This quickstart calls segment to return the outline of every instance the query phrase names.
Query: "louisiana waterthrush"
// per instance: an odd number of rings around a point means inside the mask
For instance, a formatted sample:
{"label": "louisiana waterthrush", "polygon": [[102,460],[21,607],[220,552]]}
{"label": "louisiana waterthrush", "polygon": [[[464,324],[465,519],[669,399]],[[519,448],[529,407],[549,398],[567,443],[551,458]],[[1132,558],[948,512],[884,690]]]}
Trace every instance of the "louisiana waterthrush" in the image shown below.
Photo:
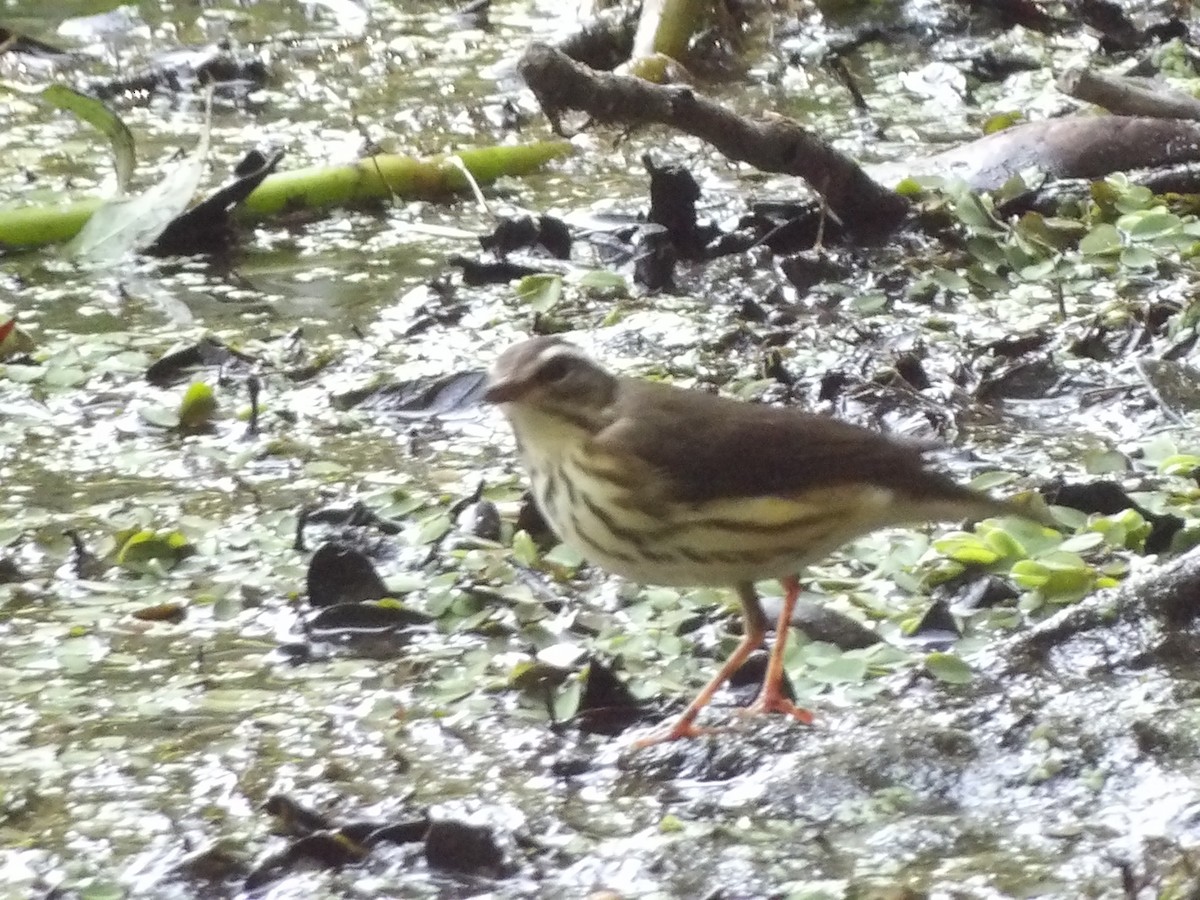
{"label": "louisiana waterthrush", "polygon": [[1041,516],[959,485],[923,464],[925,449],[845,422],[784,407],[738,401],[656,382],[612,375],[573,344],[552,336],[532,338],[507,349],[492,367],[484,399],[500,405],[511,424],[537,506],[560,538],[593,564],[638,583],[681,586],[731,586],[737,589],[745,624],[743,640],[720,670],[668,730],[642,744],[695,735],[694,720],[716,691],[764,641],[768,624],[754,587],[756,581],[778,578],[786,591],[761,692],[750,710],[783,712],[810,723],[812,714],[792,704],[783,693],[783,655],[787,631],[800,590],[799,571],[852,539],[891,525],[1009,515]]}

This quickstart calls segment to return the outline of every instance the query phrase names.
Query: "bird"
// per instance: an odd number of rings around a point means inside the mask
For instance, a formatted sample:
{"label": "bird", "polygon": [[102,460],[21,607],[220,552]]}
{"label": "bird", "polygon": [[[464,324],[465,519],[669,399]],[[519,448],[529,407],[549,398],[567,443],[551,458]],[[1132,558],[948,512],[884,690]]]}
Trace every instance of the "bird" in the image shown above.
{"label": "bird", "polygon": [[768,622],[754,583],[777,579],[785,591],[762,688],[746,713],[782,713],[808,725],[813,715],[788,699],[783,666],[785,644],[804,569],[854,539],[886,526],[1018,515],[1048,523],[1044,513],[967,488],[925,464],[929,446],[905,441],[845,421],[789,407],[738,400],[661,382],[614,374],[566,339],[552,335],[524,339],[501,352],[487,374],[483,401],[498,406],[508,421],[538,509],[559,538],[598,568],[642,585],[730,587],[738,593],[744,625],[741,641],[723,666],[672,724],[636,744],[642,746],[704,734],[695,720],[723,684],[766,640]]}

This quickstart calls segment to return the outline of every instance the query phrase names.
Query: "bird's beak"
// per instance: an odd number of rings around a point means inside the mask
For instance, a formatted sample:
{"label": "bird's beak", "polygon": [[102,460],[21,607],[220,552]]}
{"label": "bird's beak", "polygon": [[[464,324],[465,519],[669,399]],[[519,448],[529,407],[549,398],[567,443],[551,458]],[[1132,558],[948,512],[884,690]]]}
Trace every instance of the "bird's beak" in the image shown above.
{"label": "bird's beak", "polygon": [[497,404],[506,403],[519,399],[525,392],[527,386],[524,382],[513,379],[496,379],[489,382],[483,394],[483,400],[488,403]]}

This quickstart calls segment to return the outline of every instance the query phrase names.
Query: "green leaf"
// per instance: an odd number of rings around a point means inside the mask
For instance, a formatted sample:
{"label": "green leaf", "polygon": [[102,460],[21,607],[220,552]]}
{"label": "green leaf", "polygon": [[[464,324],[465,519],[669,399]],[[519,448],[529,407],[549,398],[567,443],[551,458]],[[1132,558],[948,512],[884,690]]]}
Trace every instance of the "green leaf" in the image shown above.
{"label": "green leaf", "polygon": [[1134,240],[1147,240],[1180,230],[1183,221],[1174,214],[1160,207],[1154,209],[1142,210],[1120,217],[1116,223],[1116,227],[1130,235]]}
{"label": "green leaf", "polygon": [[1064,551],[1074,553],[1081,553],[1103,545],[1106,537],[1098,531],[1088,531],[1066,538],[1058,548]]}
{"label": "green leaf", "polygon": [[1022,280],[1032,282],[1042,282],[1055,271],[1056,265],[1054,259],[1043,259],[1030,265],[1023,267],[1018,274]]}
{"label": "green leaf", "polygon": [[1041,220],[1041,232],[1042,238],[1058,249],[1066,249],[1070,243],[1079,239],[1087,233],[1088,229],[1086,225],[1076,219],[1056,216],[1049,216]]}
{"label": "green leaf", "polygon": [[1164,474],[1191,477],[1200,467],[1200,455],[1185,453],[1176,453],[1160,461],[1158,465],[1159,471]]}
{"label": "green leaf", "polygon": [[977,194],[965,191],[954,199],[953,210],[958,220],[968,227],[976,231],[991,232],[1002,230],[1001,226]]}
{"label": "green leaf", "polygon": [[509,687],[523,691],[541,692],[548,687],[555,687],[561,684],[569,677],[570,673],[558,667],[543,662],[532,660],[521,660],[515,664],[508,674],[506,681]]}
{"label": "green leaf", "polygon": [[967,241],[967,251],[981,264],[994,272],[1006,263],[1006,258],[997,240],[991,235],[974,235]]}
{"label": "green leaf", "polygon": [[1113,255],[1119,253],[1123,246],[1121,234],[1115,226],[1107,223],[1103,223],[1098,225],[1079,241],[1079,252],[1087,256]]}
{"label": "green leaf", "polygon": [[130,894],[117,882],[101,878],[83,888],[79,894],[80,900],[126,900]]}
{"label": "green leaf", "polygon": [[969,266],[966,271],[969,280],[990,293],[997,293],[1008,290],[1008,279],[991,271],[979,264]]}
{"label": "green leaf", "polygon": [[986,546],[982,539],[976,535],[963,532],[956,532],[933,542],[934,549],[955,561],[967,565],[989,566],[1001,559],[1001,554]]}
{"label": "green leaf", "polygon": [[194,549],[184,535],[178,531],[158,532],[148,529],[140,529],[132,532],[122,541],[116,559],[118,565],[137,568],[139,564],[155,560],[163,560],[173,563],[180,561],[193,553]]}
{"label": "green leaf", "polygon": [[542,558],[544,563],[570,570],[578,569],[583,562],[583,556],[572,547],[564,543],[560,543],[547,552]]}
{"label": "green leaf", "polygon": [[1016,477],[1014,473],[1001,470],[984,471],[970,480],[970,486],[975,490],[987,492],[1014,481]]}
{"label": "green leaf", "polygon": [[1105,451],[1085,451],[1082,456],[1082,461],[1088,474],[1098,475],[1127,472],[1130,468],[1129,459],[1122,452],[1115,450]]}
{"label": "green leaf", "polygon": [[1037,557],[1055,549],[1061,544],[1062,534],[1041,524],[1016,517],[996,520],[988,520],[978,526],[979,532],[989,532],[993,530],[1002,530],[1020,545],[1020,556]]}
{"label": "green leaf", "polygon": [[203,382],[194,382],[188,388],[180,404],[178,412],[178,423],[180,428],[187,431],[199,430],[210,424],[219,406],[211,386]]}
{"label": "green leaf", "polygon": [[43,100],[50,105],[72,113],[78,118],[94,127],[108,138],[113,151],[114,164],[119,192],[128,192],[136,161],[136,149],[133,135],[118,115],[97,98],[83,94],[63,84],[54,84],[44,89],[41,95]]}
{"label": "green leaf", "polygon": [[569,678],[555,691],[552,703],[552,711],[554,722],[559,723],[569,721],[578,712],[583,688],[583,681],[576,675]]}
{"label": "green leaf", "polygon": [[1141,447],[1143,458],[1148,462],[1162,465],[1162,461],[1179,452],[1180,448],[1169,434],[1164,433],[1148,439]]}
{"label": "green leaf", "polygon": [[70,365],[51,365],[46,369],[43,379],[43,384],[55,387],[72,387],[80,385],[87,381],[88,375],[81,367]]}
{"label": "green leaf", "polygon": [[1120,173],[1105,180],[1117,187],[1116,208],[1123,213],[1133,213],[1145,210],[1157,201],[1152,191],[1148,188],[1141,185],[1130,183],[1124,173]]}
{"label": "green leaf", "polygon": [[553,309],[561,299],[563,282],[561,276],[554,274],[534,274],[522,278],[518,283],[516,289],[518,298],[537,312],[546,313]]}
{"label": "green leaf", "polygon": [[1024,120],[1024,115],[1019,109],[991,114],[985,119],[982,125],[983,134],[988,135],[1011,127]]}
{"label": "green leaf", "polygon": [[1140,550],[1151,530],[1151,526],[1140,513],[1131,508],[1118,513],[1101,517],[1089,523],[1088,530],[1101,533],[1111,546],[1121,549]]}
{"label": "green leaf", "polygon": [[1158,258],[1151,250],[1141,246],[1124,248],[1121,252],[1119,258],[1122,267],[1135,270],[1143,270],[1155,268],[1158,263]]}
{"label": "green leaf", "polygon": [[660,820],[659,827],[659,832],[663,834],[669,834],[682,832],[685,826],[682,820],[678,817],[672,814],[667,814]]}
{"label": "green leaf", "polygon": [[827,683],[852,682],[858,682],[864,679],[868,670],[867,660],[859,656],[853,656],[846,654],[827,661],[815,667],[808,673],[808,677],[815,681]]}
{"label": "green leaf", "polygon": [[627,296],[629,292],[627,279],[619,273],[603,270],[589,270],[573,281],[581,289],[592,294],[601,294],[611,296]]}
{"label": "green leaf", "polygon": [[452,528],[452,522],[447,514],[439,512],[423,520],[414,542],[419,545],[431,544],[442,538]]}
{"label": "green leaf", "polygon": [[968,684],[973,678],[973,673],[969,666],[957,655],[941,652],[935,652],[927,655],[924,661],[924,666],[927,672],[940,681],[950,684]]}
{"label": "green leaf", "polygon": [[1089,565],[1076,554],[1063,551],[1051,551],[1036,559],[1022,560],[1014,564],[1010,573],[1014,581],[1022,587],[1036,591],[1048,601],[1059,603],[1069,603],[1080,599],[1092,589],[1095,583],[1096,574]]}
{"label": "green leaf", "polygon": [[1001,528],[988,529],[984,537],[984,545],[996,553],[1000,559],[1015,558],[1020,558],[1028,555],[1021,543],[1009,532]]}
{"label": "green leaf", "polygon": [[868,291],[858,295],[853,299],[852,303],[856,311],[863,314],[868,314],[880,311],[887,307],[888,299],[885,293],[877,291]]}
{"label": "green leaf", "polygon": [[538,547],[526,530],[519,530],[513,535],[512,548],[514,560],[519,564],[528,567],[534,567],[537,563],[539,556]]}
{"label": "green leaf", "polygon": [[942,268],[935,268],[931,273],[931,277],[935,283],[944,289],[951,292],[964,293],[968,291],[970,286],[966,278],[956,272]]}

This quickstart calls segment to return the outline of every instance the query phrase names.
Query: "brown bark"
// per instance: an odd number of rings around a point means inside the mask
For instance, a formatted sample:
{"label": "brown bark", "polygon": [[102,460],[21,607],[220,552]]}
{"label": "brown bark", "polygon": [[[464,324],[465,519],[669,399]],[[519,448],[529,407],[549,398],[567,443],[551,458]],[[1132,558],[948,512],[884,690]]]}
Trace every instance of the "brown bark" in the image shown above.
{"label": "brown bark", "polygon": [[906,200],[872,180],[857,163],[788,118],[751,119],[734,113],[687,87],[654,85],[637,78],[594,71],[575,62],[546,44],[530,45],[518,68],[557,132],[562,134],[561,113],[572,110],[586,113],[597,123],[620,125],[628,129],[651,124],[665,125],[703,139],[731,159],[748,163],[763,171],[799,175],[823,198],[831,213],[859,238],[869,240],[885,236],[904,220],[910,206]]}

